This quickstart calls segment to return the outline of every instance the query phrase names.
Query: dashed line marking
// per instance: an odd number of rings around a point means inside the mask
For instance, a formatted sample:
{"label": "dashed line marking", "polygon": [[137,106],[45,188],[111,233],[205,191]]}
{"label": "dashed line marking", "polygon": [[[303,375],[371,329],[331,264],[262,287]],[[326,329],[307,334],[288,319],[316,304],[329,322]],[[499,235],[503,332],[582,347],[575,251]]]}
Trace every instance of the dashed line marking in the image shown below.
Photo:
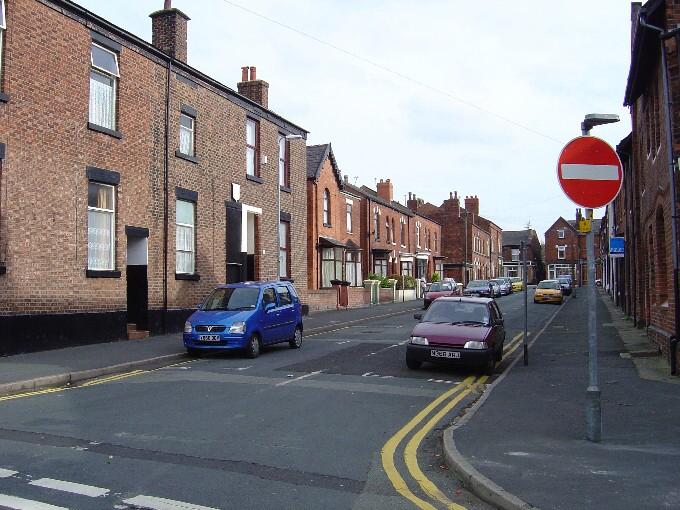
{"label": "dashed line marking", "polygon": [[0,478],[8,478],[13,476],[17,474],[19,472],[12,470],[0,468]]}
{"label": "dashed line marking", "polygon": [[48,478],[41,478],[41,479],[30,481],[29,484],[30,485],[76,494],[93,498],[105,496],[110,492],[109,489],[66,481]]}
{"label": "dashed line marking", "polygon": [[123,503],[145,509],[154,510],[220,510],[216,508],[201,506],[189,503],[174,500],[142,495],[140,495],[133,498],[123,500]]}
{"label": "dashed line marking", "polygon": [[311,377],[318,374],[323,372],[323,370],[319,370],[308,374],[305,374],[296,378],[287,380],[276,384],[277,387],[282,386]]}
{"label": "dashed line marking", "polygon": [[8,495],[4,494],[0,494],[0,507],[15,510],[68,510],[67,508],[55,506],[49,504]]}

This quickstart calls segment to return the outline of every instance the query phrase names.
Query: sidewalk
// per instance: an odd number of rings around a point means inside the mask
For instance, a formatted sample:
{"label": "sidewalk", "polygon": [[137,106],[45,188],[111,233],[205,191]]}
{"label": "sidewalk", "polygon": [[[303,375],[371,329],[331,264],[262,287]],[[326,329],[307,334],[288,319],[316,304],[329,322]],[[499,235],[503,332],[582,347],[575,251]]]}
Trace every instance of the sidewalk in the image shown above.
{"label": "sidewalk", "polygon": [[677,378],[666,377],[669,369],[657,360],[643,362],[637,369],[627,351],[621,336],[638,339],[625,343],[636,347],[640,346],[640,334],[625,321],[620,312],[603,301],[610,297],[598,293],[599,384],[602,395],[603,439],[599,445],[585,440],[585,392],[588,384],[587,311],[586,292],[580,291],[577,299],[570,299],[530,350],[529,367],[517,363],[473,414],[445,432],[445,450],[451,469],[481,497],[502,508],[581,509],[606,509],[677,508],[680,500],[680,389]]}
{"label": "sidewalk", "polygon": [[[87,379],[118,373],[151,366],[158,366],[186,359],[186,352],[181,339],[181,333],[155,336],[142,340],[130,340],[96,344],[23,354],[5,357],[0,357],[0,395],[52,386],[64,385]],[[422,307],[422,302],[418,300],[402,303],[392,303],[369,307],[345,310],[317,312],[304,317],[305,334],[318,333],[342,327],[346,324],[369,319],[376,316],[403,313],[408,310]]]}

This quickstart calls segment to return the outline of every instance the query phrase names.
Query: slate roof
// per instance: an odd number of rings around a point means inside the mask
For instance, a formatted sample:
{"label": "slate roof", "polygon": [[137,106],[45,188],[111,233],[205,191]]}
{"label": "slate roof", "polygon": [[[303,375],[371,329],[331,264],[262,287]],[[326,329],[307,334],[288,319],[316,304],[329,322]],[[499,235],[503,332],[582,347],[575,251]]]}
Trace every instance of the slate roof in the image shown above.
{"label": "slate roof", "polygon": [[412,217],[415,215],[413,211],[400,203],[395,201],[390,202],[380,197],[376,191],[362,184],[360,190],[364,195],[368,197],[373,201],[394,209],[400,212],[405,215]]}
{"label": "slate roof", "polygon": [[[522,240],[527,241],[531,236],[527,236],[527,230],[522,230],[518,231],[503,231],[502,236],[503,246],[519,246]],[[535,232],[532,231],[533,235],[536,235]]]}
{"label": "slate roof", "polygon": [[333,170],[340,189],[342,189],[342,179],[340,170],[338,166],[332,150],[331,143],[315,145],[307,146],[307,178],[316,180],[318,178],[324,162],[327,158],[330,159]]}

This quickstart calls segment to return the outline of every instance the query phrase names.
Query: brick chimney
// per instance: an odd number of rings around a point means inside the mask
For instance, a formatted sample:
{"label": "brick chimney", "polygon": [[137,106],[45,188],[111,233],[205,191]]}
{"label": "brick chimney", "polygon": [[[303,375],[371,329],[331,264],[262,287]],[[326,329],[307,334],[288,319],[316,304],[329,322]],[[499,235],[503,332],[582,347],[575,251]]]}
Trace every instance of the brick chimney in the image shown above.
{"label": "brick chimney", "polygon": [[168,55],[180,61],[187,62],[187,23],[190,19],[188,16],[178,9],[171,7],[171,0],[165,0],[164,9],[155,12],[149,15],[152,19],[152,44],[157,48]]}
{"label": "brick chimney", "polygon": [[407,203],[407,207],[411,210],[417,213],[419,202],[415,194],[413,194],[409,191]]}
{"label": "brick chimney", "polygon": [[391,203],[393,199],[393,185],[388,178],[385,182],[381,179],[377,185],[377,192],[378,196],[385,200],[389,203]]}
{"label": "brick chimney", "polygon": [[475,215],[479,215],[479,200],[477,196],[470,196],[465,198],[465,209],[470,213]]}
{"label": "brick chimney", "polygon": [[242,95],[259,104],[265,108],[268,108],[268,92],[269,84],[265,81],[261,80],[257,80],[256,71],[256,67],[252,66],[246,66],[241,68],[242,70],[242,81],[237,84],[238,92]]}

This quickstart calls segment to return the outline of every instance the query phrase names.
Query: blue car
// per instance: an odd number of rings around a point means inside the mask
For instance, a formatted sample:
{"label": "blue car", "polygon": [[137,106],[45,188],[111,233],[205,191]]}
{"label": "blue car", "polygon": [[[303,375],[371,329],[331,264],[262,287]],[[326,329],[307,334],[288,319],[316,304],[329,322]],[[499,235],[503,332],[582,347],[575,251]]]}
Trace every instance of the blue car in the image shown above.
{"label": "blue car", "polygon": [[258,356],[263,345],[269,345],[289,341],[290,348],[301,348],[303,327],[301,302],[291,282],[279,281],[268,282],[247,282],[223,285],[215,288],[199,309],[187,319],[184,328],[183,341],[188,353],[194,355],[200,352],[227,350],[243,350],[250,359]]}

